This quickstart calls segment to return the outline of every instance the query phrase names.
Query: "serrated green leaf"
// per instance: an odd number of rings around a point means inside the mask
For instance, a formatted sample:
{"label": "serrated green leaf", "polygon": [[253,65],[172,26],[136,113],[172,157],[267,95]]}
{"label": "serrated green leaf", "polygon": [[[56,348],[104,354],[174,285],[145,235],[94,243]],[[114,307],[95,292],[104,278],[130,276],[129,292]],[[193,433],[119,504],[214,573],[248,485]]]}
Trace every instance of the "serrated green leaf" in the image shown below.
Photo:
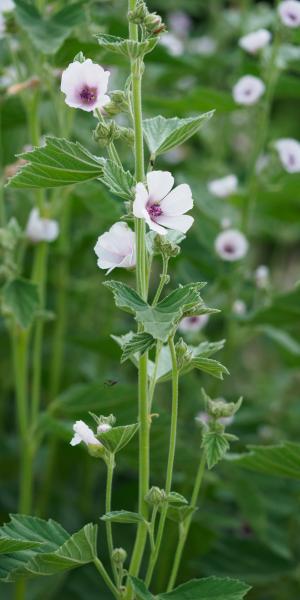
{"label": "serrated green leaf", "polygon": [[46,137],[45,141],[45,145],[28,152],[18,155],[28,161],[7,184],[9,187],[22,188],[50,188],[74,184],[98,178],[103,175],[103,167],[105,163],[105,159],[93,155],[78,142],[74,143],[62,138]]}
{"label": "serrated green leaf", "polygon": [[210,469],[222,459],[226,453],[229,448],[229,443],[225,436],[221,433],[216,431],[207,431],[203,433],[202,442],[202,447],[205,451],[207,464],[208,468]]}
{"label": "serrated green leaf", "polygon": [[107,449],[112,453],[117,453],[128,444],[139,428],[139,424],[137,423],[124,426],[114,427],[108,431],[99,434],[99,439]]}
{"label": "serrated green leaf", "polygon": [[212,376],[222,380],[224,374],[230,374],[226,367],[219,362],[215,360],[207,358],[197,357],[191,360],[190,365],[190,370],[195,368],[200,370],[211,375]]}
{"label": "serrated green leaf", "polygon": [[157,44],[158,38],[156,37],[149,38],[143,41],[137,41],[126,39],[112,35],[99,33],[95,35],[101,47],[112,52],[120,54],[128,58],[135,59],[143,56],[148,53],[152,51]]}
{"label": "serrated green leaf", "polygon": [[226,578],[209,577],[203,579],[190,581],[181,585],[172,591],[167,593],[159,594],[158,600],[230,600],[242,600],[251,588],[246,584],[238,580]]}
{"label": "serrated green leaf", "polygon": [[176,117],[169,119],[159,116],[149,119],[145,119],[143,122],[143,130],[145,139],[150,152],[154,156],[158,156],[158,155],[168,151],[183,143],[198,131],[200,127],[208,121],[213,116],[214,110],[195,117],[181,119]]}
{"label": "serrated green leaf", "polygon": [[137,524],[141,522],[146,522],[143,516],[137,513],[129,511],[122,510],[120,511],[112,511],[102,516],[100,520],[111,522],[126,524]]}
{"label": "serrated green leaf", "polygon": [[185,497],[180,494],[176,492],[173,491],[168,494],[167,499],[168,503],[173,504],[188,504],[188,502]]}
{"label": "serrated green leaf", "polygon": [[134,314],[137,321],[143,324],[144,331],[162,342],[166,342],[168,338],[175,329],[181,318],[190,311],[197,308],[197,315],[201,312],[214,312],[214,309],[210,309],[206,307],[199,293],[205,283],[188,284],[177,288],[162,300],[154,307],[150,306],[138,295],[136,291],[121,282],[111,281],[103,283],[112,290],[115,300],[117,306],[128,312]]}
{"label": "serrated green leaf", "polygon": [[126,200],[131,200],[133,196],[133,192],[136,182],[134,178],[129,171],[125,171],[121,166],[111,160],[107,160],[104,165],[103,171],[103,175],[100,177],[100,181],[114,194]]}
{"label": "serrated green leaf", "polygon": [[0,554],[6,554],[16,552],[33,548],[42,544],[42,542],[34,541],[28,541],[24,540],[12,539],[8,537],[4,537],[0,536]]}
{"label": "serrated green leaf", "polygon": [[148,350],[149,350],[155,345],[155,341],[153,337],[147,333],[141,332],[139,333],[133,334],[131,338],[122,346],[122,352],[121,363],[122,363],[129,359],[133,355],[138,353],[142,355]]}
{"label": "serrated green leaf", "polygon": [[35,575],[53,575],[60,572],[76,568],[84,565],[93,562],[97,555],[97,525],[89,523],[80,530],[74,534],[57,550],[53,552],[41,554],[32,559],[27,567],[28,571]]}
{"label": "serrated green leaf", "polygon": [[25,30],[34,46],[40,51],[46,54],[55,54],[75,26],[83,23],[85,19],[85,15],[83,2],[71,3],[66,6],[61,10],[53,15],[49,15],[44,18],[38,11],[33,4],[20,0],[15,0],[16,7],[14,13],[17,21],[21,27]]}
{"label": "serrated green leaf", "polygon": [[279,445],[269,446],[249,446],[250,453],[238,455],[229,455],[228,459],[238,466],[257,472],[275,476],[285,477],[300,480],[300,444],[289,442],[285,442]]}
{"label": "serrated green leaf", "polygon": [[39,307],[39,297],[37,285],[32,282],[22,278],[16,278],[5,285],[3,289],[3,299],[5,308],[9,310],[13,315],[18,324],[23,328],[28,328],[32,323]]}

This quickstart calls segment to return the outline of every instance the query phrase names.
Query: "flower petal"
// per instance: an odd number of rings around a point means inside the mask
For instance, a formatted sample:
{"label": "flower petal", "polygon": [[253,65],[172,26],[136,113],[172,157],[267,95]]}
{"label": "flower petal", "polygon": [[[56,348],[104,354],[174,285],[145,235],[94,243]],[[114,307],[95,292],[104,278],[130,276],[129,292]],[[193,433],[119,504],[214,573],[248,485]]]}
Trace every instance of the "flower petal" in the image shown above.
{"label": "flower petal", "polygon": [[185,233],[189,230],[194,221],[193,217],[188,215],[184,215],[172,216],[163,215],[156,218],[156,222],[170,229],[176,230]]}
{"label": "flower petal", "polygon": [[158,202],[164,198],[171,190],[174,184],[174,178],[169,171],[153,171],[147,174],[147,182],[149,193],[149,198],[150,202]]}
{"label": "flower petal", "polygon": [[171,216],[176,216],[181,215],[185,213],[193,207],[193,202],[191,189],[189,185],[185,184],[181,184],[173,189],[161,202],[161,207],[164,215]]}
{"label": "flower petal", "polygon": [[149,218],[149,222],[147,219],[147,222],[149,226],[150,229],[156,232],[161,235],[165,235],[167,234],[167,230],[156,222],[157,221],[154,221]]}
{"label": "flower petal", "polygon": [[133,214],[138,218],[145,218],[145,215],[146,207],[149,197],[146,188],[143,183],[139,182],[136,186],[135,193],[135,199],[133,205]]}

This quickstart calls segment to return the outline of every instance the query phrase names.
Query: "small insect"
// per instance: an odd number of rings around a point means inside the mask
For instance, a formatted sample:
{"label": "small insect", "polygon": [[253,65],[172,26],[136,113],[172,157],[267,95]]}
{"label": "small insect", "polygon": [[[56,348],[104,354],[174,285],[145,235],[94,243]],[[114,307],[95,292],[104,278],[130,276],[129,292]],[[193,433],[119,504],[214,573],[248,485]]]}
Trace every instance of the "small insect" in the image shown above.
{"label": "small insect", "polygon": [[111,387],[117,384],[119,382],[116,380],[108,379],[104,382],[104,386],[109,387]]}

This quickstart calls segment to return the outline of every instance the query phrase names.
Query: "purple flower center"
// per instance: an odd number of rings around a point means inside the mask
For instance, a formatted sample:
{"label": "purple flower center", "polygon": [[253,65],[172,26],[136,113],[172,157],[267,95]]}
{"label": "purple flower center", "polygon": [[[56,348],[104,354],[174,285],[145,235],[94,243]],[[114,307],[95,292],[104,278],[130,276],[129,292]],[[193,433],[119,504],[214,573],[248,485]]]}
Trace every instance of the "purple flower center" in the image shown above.
{"label": "purple flower center", "polygon": [[199,319],[199,316],[191,316],[190,318],[189,316],[189,321],[191,324],[195,324],[198,323]]}
{"label": "purple flower center", "polygon": [[295,158],[295,156],[294,155],[290,153],[288,156],[288,162],[290,166],[294,166],[296,161]]}
{"label": "purple flower center", "polygon": [[291,12],[288,12],[287,15],[289,19],[293,22],[295,22],[297,19],[297,15]]}
{"label": "purple flower center", "polygon": [[233,254],[235,252],[235,248],[233,244],[229,243],[226,243],[224,246],[224,252],[226,252],[228,254]]}
{"label": "purple flower center", "polygon": [[149,214],[152,219],[154,219],[162,215],[162,211],[163,212],[159,204],[157,203],[156,203],[149,205],[147,208]]}
{"label": "purple flower center", "polygon": [[82,89],[80,93],[80,97],[84,104],[89,105],[93,104],[96,101],[97,97],[97,88],[93,87],[88,87],[90,86],[85,85]]}

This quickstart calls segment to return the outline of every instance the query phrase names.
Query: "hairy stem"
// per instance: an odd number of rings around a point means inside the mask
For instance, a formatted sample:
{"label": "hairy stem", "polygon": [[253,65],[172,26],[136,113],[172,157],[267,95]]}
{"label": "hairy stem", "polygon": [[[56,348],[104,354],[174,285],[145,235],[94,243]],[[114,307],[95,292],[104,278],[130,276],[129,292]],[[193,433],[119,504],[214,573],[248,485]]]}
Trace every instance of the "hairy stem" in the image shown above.
{"label": "hairy stem", "polygon": [[96,568],[102,577],[105,582],[107,586],[110,590],[115,598],[118,600],[120,599],[120,594],[118,590],[112,581],[104,566],[98,557],[97,556],[94,560],[94,564]]}
{"label": "hairy stem", "polygon": [[[193,513],[183,522],[180,527],[180,531],[179,540],[177,547],[173,565],[167,589],[167,591],[171,591],[175,585],[178,572],[183,552],[188,535],[190,527],[192,521]],[[192,508],[196,508],[197,503],[205,469],[205,465],[206,457],[203,451],[201,458],[195,481],[191,500],[190,505]]]}
{"label": "hairy stem", "polygon": [[[179,377],[174,339],[170,337],[169,343],[172,365],[172,403],[170,441],[165,489],[166,493],[169,494],[171,490],[176,446],[177,428],[178,414],[178,389]],[[154,569],[158,558],[164,531],[168,506],[166,502],[163,506],[160,518],[155,546],[154,550],[151,554],[145,582],[148,587],[151,581]]]}
{"label": "hairy stem", "polygon": [[[107,462],[107,473],[106,492],[106,496],[105,507],[106,513],[111,512],[112,482],[113,484],[113,474],[115,466],[114,456],[111,453]],[[115,563],[112,558],[114,546],[113,541],[112,529],[112,525],[110,521],[106,521],[105,525],[106,529],[107,542],[109,553],[112,569],[114,575],[115,581],[118,581],[118,574]]]}

